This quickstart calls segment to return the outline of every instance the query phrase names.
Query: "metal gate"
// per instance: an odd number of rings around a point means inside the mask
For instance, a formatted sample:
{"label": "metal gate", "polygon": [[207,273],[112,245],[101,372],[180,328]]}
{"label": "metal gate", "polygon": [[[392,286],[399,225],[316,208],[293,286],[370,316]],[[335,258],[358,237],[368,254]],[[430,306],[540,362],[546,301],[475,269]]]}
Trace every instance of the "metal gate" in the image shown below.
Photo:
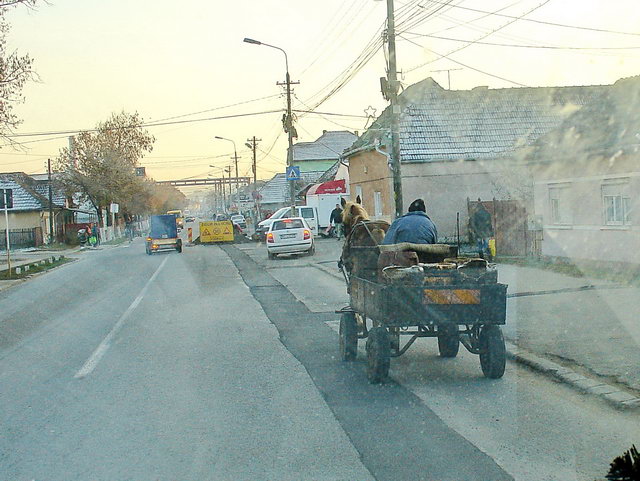
{"label": "metal gate", "polygon": [[[491,215],[496,245],[496,249],[497,255],[508,256],[525,256],[531,253],[533,249],[531,236],[529,232],[529,227],[527,210],[521,201],[513,200],[498,200],[494,199],[490,201],[480,201]],[[467,200],[469,218],[471,218],[480,202]]]}
{"label": "metal gate", "polygon": [[[37,243],[36,234],[36,228],[31,229],[10,229],[9,234],[10,245],[12,249],[15,248],[19,248],[36,247]],[[6,230],[0,230],[0,249],[6,250]]]}

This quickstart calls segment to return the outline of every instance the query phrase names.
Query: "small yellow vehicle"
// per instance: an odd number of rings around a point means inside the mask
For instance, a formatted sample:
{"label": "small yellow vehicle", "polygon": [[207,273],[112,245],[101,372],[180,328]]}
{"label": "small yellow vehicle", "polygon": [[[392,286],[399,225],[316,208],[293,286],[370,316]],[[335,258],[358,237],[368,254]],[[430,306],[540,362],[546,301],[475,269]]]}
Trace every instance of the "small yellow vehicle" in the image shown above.
{"label": "small yellow vehicle", "polygon": [[174,215],[176,218],[177,228],[182,229],[184,225],[184,219],[183,214],[181,210],[169,210],[171,211],[167,211],[167,215]]}

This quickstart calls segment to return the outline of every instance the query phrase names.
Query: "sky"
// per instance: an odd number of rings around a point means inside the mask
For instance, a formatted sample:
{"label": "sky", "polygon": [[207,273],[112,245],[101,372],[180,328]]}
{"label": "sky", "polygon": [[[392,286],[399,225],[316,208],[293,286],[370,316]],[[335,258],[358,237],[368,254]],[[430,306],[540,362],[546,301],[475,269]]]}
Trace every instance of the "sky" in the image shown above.
{"label": "sky", "polygon": [[[379,115],[387,104],[381,95],[379,78],[386,75],[381,35],[386,15],[386,1],[369,0],[237,0],[233,2],[217,0],[50,0],[34,9],[14,8],[6,16],[11,26],[7,49],[32,56],[40,81],[29,83],[24,90],[25,102],[15,108],[23,122],[16,131],[19,150],[4,144],[0,150],[0,172],[44,172],[47,158],[54,158],[68,142],[66,131],[88,130],[117,111],[138,112],[146,122],[167,123],[148,128],[156,139],[153,151],[140,161],[155,180],[216,177],[232,162],[233,144],[213,137],[232,138],[238,150],[240,175],[251,175],[251,153],[244,143],[253,136],[259,139],[257,155],[258,178],[268,179],[285,168],[287,141],[280,122],[286,103],[283,88],[275,84],[285,79],[285,56],[277,49],[243,43],[245,36],[285,49],[294,86],[293,108],[314,113],[297,112],[298,142],[317,140],[324,130],[349,130],[361,133],[371,121],[366,115]],[[469,89],[480,85],[492,88],[609,84],[620,78],[640,74],[640,13],[635,0],[436,0],[395,0],[399,78],[405,88],[430,76],[447,89],[449,68],[452,89]],[[347,75],[348,82],[319,105],[343,75],[362,60],[367,60],[355,75]]]}

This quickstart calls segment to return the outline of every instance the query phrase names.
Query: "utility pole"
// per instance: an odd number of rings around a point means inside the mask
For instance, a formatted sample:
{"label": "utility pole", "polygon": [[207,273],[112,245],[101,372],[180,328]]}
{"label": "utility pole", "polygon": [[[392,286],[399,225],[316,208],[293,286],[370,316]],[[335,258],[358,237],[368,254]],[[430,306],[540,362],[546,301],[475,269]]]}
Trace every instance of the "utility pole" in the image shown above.
{"label": "utility pole", "polygon": [[224,171],[223,173],[223,177],[221,181],[220,182],[220,186],[222,193],[222,211],[225,212],[226,212],[226,192],[224,182]]}
{"label": "utility pole", "polygon": [[[286,51],[279,47],[272,45],[250,38],[244,38],[244,42],[249,44],[260,45],[279,50],[283,53],[285,57],[286,75],[285,80],[287,100],[287,112],[283,118],[283,124],[285,132],[287,132],[288,136],[287,166],[292,167],[293,165],[293,137],[297,137],[297,134],[293,126],[293,122],[291,106],[291,84],[299,84],[299,82],[291,82],[290,77],[288,63],[288,57]],[[290,183],[290,197],[291,211],[292,215],[295,215],[295,182],[293,179],[289,181]],[[283,84],[277,81],[277,85],[283,85]]]}
{"label": "utility pole", "polygon": [[[232,197],[231,192],[231,173],[232,169],[231,166],[224,168],[224,171],[228,173],[229,194],[229,196],[230,201]],[[225,202],[225,212],[229,212],[228,211],[226,204],[226,200]]]}
{"label": "utility pole", "polygon": [[257,143],[263,139],[257,139],[254,135],[252,138],[247,140],[246,146],[252,149],[253,159],[252,167],[253,175],[253,195],[254,201],[256,208],[256,215],[257,219],[261,219],[260,206],[257,190],[257,157],[256,153],[257,147]]}
{"label": "utility pole", "polygon": [[389,61],[388,70],[388,86],[387,97],[390,102],[391,112],[391,160],[393,176],[393,180],[395,207],[395,218],[399,217],[403,215],[403,203],[399,135],[399,126],[400,106],[398,103],[398,93],[399,87],[397,77],[395,30],[394,4],[393,0],[387,0],[387,37]]}
{"label": "utility pole", "polygon": [[[285,118],[283,119],[284,129],[288,136],[287,166],[292,167],[294,163],[293,158],[293,137],[297,137],[297,133],[293,125],[293,120],[291,106],[291,84],[299,84],[299,82],[291,82],[288,66],[288,60],[285,53],[286,67],[286,79],[285,83],[286,87],[287,105],[287,112]],[[290,194],[291,216],[296,216],[295,199],[295,180],[289,180]],[[277,82],[277,85],[284,85],[280,82]]]}
{"label": "utility pole", "polygon": [[49,212],[49,217],[50,239],[50,245],[53,244],[55,236],[54,231],[53,205],[52,184],[51,159],[47,159],[48,175],[48,190]]}

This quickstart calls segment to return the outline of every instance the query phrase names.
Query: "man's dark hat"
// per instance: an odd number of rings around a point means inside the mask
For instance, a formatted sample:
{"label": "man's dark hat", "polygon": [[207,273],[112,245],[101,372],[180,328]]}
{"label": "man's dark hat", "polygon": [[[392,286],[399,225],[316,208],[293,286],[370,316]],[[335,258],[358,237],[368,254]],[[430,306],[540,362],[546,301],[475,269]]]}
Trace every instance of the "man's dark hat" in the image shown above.
{"label": "man's dark hat", "polygon": [[420,211],[426,213],[426,209],[425,205],[424,200],[420,199],[415,199],[410,205],[408,209],[408,212]]}

